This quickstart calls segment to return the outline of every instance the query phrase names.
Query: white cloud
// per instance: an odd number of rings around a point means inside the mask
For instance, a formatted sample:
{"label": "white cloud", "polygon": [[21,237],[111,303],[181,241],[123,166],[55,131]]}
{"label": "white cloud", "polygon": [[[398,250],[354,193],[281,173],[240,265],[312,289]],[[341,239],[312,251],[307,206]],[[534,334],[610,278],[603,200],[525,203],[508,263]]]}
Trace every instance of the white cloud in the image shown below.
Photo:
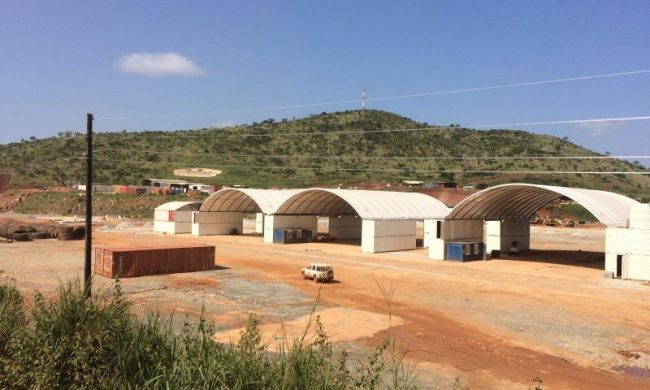
{"label": "white cloud", "polygon": [[587,131],[588,134],[593,137],[599,137],[622,129],[626,126],[624,122],[614,121],[605,121],[601,122],[579,123],[576,128]]}
{"label": "white cloud", "polygon": [[197,76],[205,73],[201,68],[188,58],[177,53],[171,52],[165,53],[133,53],[123,56],[116,64],[117,68],[122,72],[153,77],[172,76]]}

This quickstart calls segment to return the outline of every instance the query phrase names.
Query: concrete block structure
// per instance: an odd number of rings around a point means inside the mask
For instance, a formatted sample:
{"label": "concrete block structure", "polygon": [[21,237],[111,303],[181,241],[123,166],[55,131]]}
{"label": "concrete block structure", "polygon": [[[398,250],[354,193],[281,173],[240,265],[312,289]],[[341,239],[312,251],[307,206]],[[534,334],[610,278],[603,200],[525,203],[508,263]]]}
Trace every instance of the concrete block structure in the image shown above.
{"label": "concrete block structure", "polygon": [[168,202],[157,207],[154,211],[154,231],[169,234],[179,234],[190,233],[192,230],[192,213],[199,209],[202,203],[198,202]]}
{"label": "concrete block structure", "polygon": [[606,234],[605,272],[617,278],[627,279],[650,280],[650,204],[633,204],[630,208],[628,227],[613,227],[607,228]]}

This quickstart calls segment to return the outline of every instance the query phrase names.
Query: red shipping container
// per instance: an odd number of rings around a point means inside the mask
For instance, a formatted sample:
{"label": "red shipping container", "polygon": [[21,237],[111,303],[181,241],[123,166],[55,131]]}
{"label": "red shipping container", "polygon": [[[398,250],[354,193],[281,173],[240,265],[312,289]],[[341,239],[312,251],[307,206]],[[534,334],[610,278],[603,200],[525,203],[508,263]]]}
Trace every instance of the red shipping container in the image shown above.
{"label": "red shipping container", "polygon": [[95,263],[94,270],[95,274],[113,278],[117,276],[125,278],[151,275],[202,271],[214,269],[215,246],[193,246],[188,247],[148,248],[95,248]]}

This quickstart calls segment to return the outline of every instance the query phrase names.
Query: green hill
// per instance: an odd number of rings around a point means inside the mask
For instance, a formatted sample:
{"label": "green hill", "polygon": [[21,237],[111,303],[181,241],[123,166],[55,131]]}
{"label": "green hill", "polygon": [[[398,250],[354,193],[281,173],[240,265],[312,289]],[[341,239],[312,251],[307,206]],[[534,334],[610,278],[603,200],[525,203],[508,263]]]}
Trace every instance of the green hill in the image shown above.
{"label": "green hill", "polygon": [[[186,178],[211,184],[237,184],[262,187],[281,186],[301,187],[319,185],[352,184],[409,179],[428,181],[453,180],[466,184],[495,184],[519,181],[612,190],[640,198],[647,198],[650,191],[650,177],[638,175],[542,174],[512,173],[458,173],[452,171],[616,171],[645,170],[641,165],[617,160],[560,160],[538,159],[502,160],[490,158],[496,156],[589,156],[598,154],[564,139],[522,131],[502,130],[477,131],[456,126],[448,127],[433,126],[383,111],[368,110],[325,113],[300,119],[266,120],[260,123],[216,129],[100,133],[95,136],[95,182],[102,183],[136,184],[146,177],[174,178],[173,169],[196,166],[223,170],[222,175],[210,178]],[[34,139],[0,146],[0,169],[14,173],[13,186],[76,184],[84,180],[84,163],[85,138],[59,133],[59,137],[38,140]],[[428,127],[426,131],[394,132],[372,132],[376,130],[421,128]],[[476,160],[426,159],[421,157],[460,157],[484,157]],[[345,135],[339,131],[353,131]]]}

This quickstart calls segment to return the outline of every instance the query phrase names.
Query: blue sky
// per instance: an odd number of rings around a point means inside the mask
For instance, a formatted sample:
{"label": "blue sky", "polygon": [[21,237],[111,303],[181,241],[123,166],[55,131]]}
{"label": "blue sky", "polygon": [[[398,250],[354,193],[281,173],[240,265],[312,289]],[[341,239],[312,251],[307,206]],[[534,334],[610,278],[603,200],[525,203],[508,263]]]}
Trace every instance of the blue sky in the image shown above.
{"label": "blue sky", "polygon": [[[158,118],[107,119],[113,117],[231,110],[358,99],[362,88],[367,89],[369,98],[646,69],[650,69],[650,1],[423,1],[229,2],[207,1],[50,1],[0,0],[0,144],[31,136],[46,137],[70,129],[84,129],[86,111],[95,113],[97,130],[186,129],[298,116],[359,107],[356,103],[317,107]],[[370,102],[368,107],[386,110],[433,124],[493,124],[650,115],[650,73],[630,76],[469,93]],[[650,154],[650,121],[579,124],[519,127],[523,129],[563,136],[596,150],[616,154]]]}

